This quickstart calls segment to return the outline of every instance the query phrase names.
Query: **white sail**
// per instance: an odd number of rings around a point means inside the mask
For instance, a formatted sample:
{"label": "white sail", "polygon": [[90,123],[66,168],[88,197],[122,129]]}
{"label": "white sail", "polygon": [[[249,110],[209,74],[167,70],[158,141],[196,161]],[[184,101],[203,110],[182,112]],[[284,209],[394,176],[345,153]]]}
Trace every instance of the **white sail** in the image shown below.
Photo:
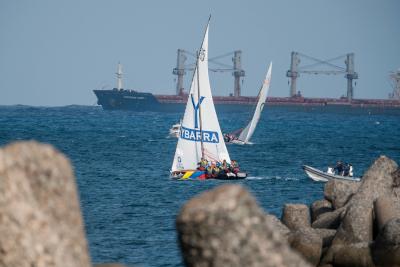
{"label": "white sail", "polygon": [[224,159],[230,164],[230,159],[219,124],[212,97],[208,73],[208,35],[209,25],[208,23],[205,33],[201,48],[199,52],[195,71],[193,77],[179,136],[178,142],[171,170],[173,171],[186,170],[195,170],[198,162],[200,162],[202,155],[210,161],[223,161]]}
{"label": "white sail", "polygon": [[272,66],[272,62],[271,62],[268,69],[266,76],[259,93],[257,105],[252,119],[247,126],[243,129],[238,138],[238,140],[245,142],[243,143],[248,143],[253,134],[256,127],[260,118],[268,93],[270,85],[271,77]]}

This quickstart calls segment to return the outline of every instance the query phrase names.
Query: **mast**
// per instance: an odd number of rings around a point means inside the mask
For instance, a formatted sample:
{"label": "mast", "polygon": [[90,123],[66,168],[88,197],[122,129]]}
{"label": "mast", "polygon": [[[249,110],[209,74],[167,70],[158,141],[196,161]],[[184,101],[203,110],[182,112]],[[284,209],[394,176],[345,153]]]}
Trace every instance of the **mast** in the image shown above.
{"label": "mast", "polygon": [[[199,114],[200,128],[200,132],[201,150],[201,158],[204,158],[204,146],[203,142],[202,127],[201,107],[201,105],[200,103],[199,106]],[[200,97],[201,99],[200,90],[199,73],[199,68],[200,50],[197,54],[196,69],[197,67],[197,78],[198,94],[198,98],[199,104],[200,102]]]}
{"label": "mast", "polygon": [[119,61],[117,70],[116,74],[117,78],[117,89],[120,90],[123,88],[122,85],[122,66]]}

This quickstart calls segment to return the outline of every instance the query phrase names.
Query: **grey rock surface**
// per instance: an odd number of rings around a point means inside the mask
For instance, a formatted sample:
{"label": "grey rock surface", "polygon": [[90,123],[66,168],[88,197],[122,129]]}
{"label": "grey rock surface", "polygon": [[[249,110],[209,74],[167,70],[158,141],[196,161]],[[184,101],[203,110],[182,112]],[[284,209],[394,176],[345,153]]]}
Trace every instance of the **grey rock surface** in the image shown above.
{"label": "grey rock surface", "polygon": [[334,209],[337,209],[343,207],[357,191],[361,183],[360,182],[341,180],[334,179],[336,180],[331,180],[326,183],[324,189],[324,197],[331,202]]}
{"label": "grey rock surface", "polygon": [[321,256],[323,243],[322,237],[315,231],[311,228],[301,228],[293,232],[292,232],[289,238],[290,246],[301,254],[311,265],[316,266],[318,265]]}
{"label": "grey rock surface", "polygon": [[265,214],[265,222],[272,227],[281,234],[281,236],[286,238],[288,237],[290,233],[290,229],[281,222],[276,216],[269,214]]}
{"label": "grey rock surface", "polygon": [[393,183],[393,195],[398,199],[400,199],[400,168],[399,168],[394,172],[392,173]]}
{"label": "grey rock surface", "polygon": [[310,217],[309,207],[303,204],[285,204],[283,209],[282,216],[282,222],[291,230],[296,230],[302,228],[306,228],[311,226]]}
{"label": "grey rock surface", "polygon": [[330,246],[332,242],[337,231],[333,229],[316,229],[312,228],[314,232],[318,234],[321,238],[323,242],[322,246],[323,248],[328,247]]}
{"label": "grey rock surface", "polygon": [[385,226],[388,221],[394,218],[400,218],[400,199],[391,195],[387,196],[382,196],[378,198],[377,199],[374,203],[374,212],[376,220],[376,223],[379,231]]}
{"label": "grey rock surface", "polygon": [[176,223],[178,234],[178,238],[182,252],[183,259],[186,266],[302,266],[310,266],[302,257],[290,248],[286,240],[272,224],[268,224],[268,220],[264,213],[255,200],[245,189],[238,185],[223,185],[200,195],[192,199],[185,204],[177,218]]}
{"label": "grey rock surface", "polygon": [[373,246],[373,257],[374,261],[377,266],[400,266],[400,218],[393,218],[387,222],[379,233]]}
{"label": "grey rock surface", "polygon": [[320,215],[317,220],[312,223],[312,227],[315,228],[335,229],[337,229],[339,226],[343,215],[346,210],[346,207],[342,207],[342,208],[335,210],[331,212],[327,212]]}
{"label": "grey rock surface", "polygon": [[324,213],[333,211],[332,203],[329,201],[325,199],[321,199],[323,200],[318,200],[312,203],[311,206],[311,217],[313,223],[320,215]]}
{"label": "grey rock surface", "polygon": [[373,203],[379,197],[392,194],[393,184],[392,174],[397,168],[397,164],[392,160],[382,155],[375,161],[364,175],[362,181],[358,190],[346,206],[346,211],[331,246],[321,262],[331,264],[335,266],[374,266],[370,251],[370,244],[373,238]]}
{"label": "grey rock surface", "polygon": [[400,168],[397,169],[397,170],[392,173],[393,181],[393,186],[399,188],[400,188]]}
{"label": "grey rock surface", "polygon": [[69,161],[60,153],[51,146],[34,142],[22,142],[12,144],[0,149],[0,267],[87,267],[91,266],[80,209],[74,175]]}

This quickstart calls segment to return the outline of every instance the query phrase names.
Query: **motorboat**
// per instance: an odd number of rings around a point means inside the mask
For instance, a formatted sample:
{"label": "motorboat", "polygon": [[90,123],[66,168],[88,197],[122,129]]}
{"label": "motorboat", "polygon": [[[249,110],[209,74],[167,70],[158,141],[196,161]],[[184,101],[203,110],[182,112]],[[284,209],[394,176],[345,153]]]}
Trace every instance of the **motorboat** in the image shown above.
{"label": "motorboat", "polygon": [[309,178],[310,178],[315,181],[326,182],[330,180],[335,179],[351,181],[361,181],[361,177],[344,176],[335,174],[330,167],[329,169],[328,167],[329,171],[325,172],[323,171],[310,166],[304,165],[303,164],[303,169]]}

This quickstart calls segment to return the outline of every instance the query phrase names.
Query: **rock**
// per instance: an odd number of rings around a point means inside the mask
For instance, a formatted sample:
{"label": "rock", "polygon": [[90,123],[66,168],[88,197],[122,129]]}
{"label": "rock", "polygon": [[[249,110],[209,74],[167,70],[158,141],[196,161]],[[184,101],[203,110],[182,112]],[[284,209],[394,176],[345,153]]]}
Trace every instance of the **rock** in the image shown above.
{"label": "rock", "polygon": [[291,233],[289,238],[290,246],[297,251],[310,263],[314,266],[317,266],[320,260],[322,249],[323,241],[320,235],[313,230],[315,229],[309,228],[301,228]]}
{"label": "rock", "polygon": [[386,223],[378,235],[374,244],[372,247],[374,263],[379,266],[400,266],[400,218],[393,218]]}
{"label": "rock", "polygon": [[285,239],[273,225],[268,223],[268,218],[250,194],[239,185],[223,185],[200,195],[192,199],[185,204],[177,218],[176,225],[180,245],[185,266],[303,266],[310,266],[304,259],[290,248]]}
{"label": "rock", "polygon": [[399,168],[394,172],[392,173],[393,183],[393,195],[400,199],[400,168]]}
{"label": "rock", "polygon": [[342,208],[357,191],[361,183],[360,182],[341,180],[334,179],[336,180],[331,180],[326,183],[324,189],[324,197],[331,202],[334,209]]}
{"label": "rock", "polygon": [[392,160],[382,155],[376,160],[364,175],[358,190],[350,200],[346,206],[346,211],[331,246],[323,258],[322,263],[331,264],[335,266],[374,266],[372,259],[369,245],[372,241],[373,235],[373,202],[381,196],[389,195],[392,193],[393,181],[392,174],[397,168],[397,164]]}
{"label": "rock", "polygon": [[314,222],[318,217],[320,215],[327,212],[331,212],[333,210],[331,202],[325,199],[321,200],[318,200],[312,203],[311,208],[311,214],[312,222]]}
{"label": "rock", "polygon": [[331,244],[337,231],[333,229],[318,229],[310,228],[316,233],[320,236],[323,242],[322,247],[329,247]]}
{"label": "rock", "polygon": [[400,199],[398,199],[392,196],[381,196],[375,201],[374,206],[374,211],[378,228],[378,231],[380,231],[386,223],[390,220],[394,218],[400,218]]}
{"label": "rock", "polygon": [[396,187],[400,187],[400,168],[397,169],[397,170],[392,173],[393,182],[393,186]]}
{"label": "rock", "polygon": [[312,223],[312,227],[315,228],[335,229],[339,227],[342,215],[343,215],[347,208],[343,207],[341,208],[331,212],[327,212],[320,215],[317,220]]}
{"label": "rock", "polygon": [[19,267],[43,266],[56,267],[91,267],[84,231],[74,176],[70,163],[65,157],[51,146],[34,142],[22,142],[11,144],[0,150],[0,266]]}
{"label": "rock", "polygon": [[290,232],[289,228],[280,221],[276,216],[268,214],[265,214],[265,220],[268,225],[270,225],[283,236],[283,237],[288,238]]}
{"label": "rock", "polygon": [[285,204],[282,215],[282,222],[291,230],[296,230],[301,228],[310,227],[310,216],[309,209],[306,205],[302,204]]}

